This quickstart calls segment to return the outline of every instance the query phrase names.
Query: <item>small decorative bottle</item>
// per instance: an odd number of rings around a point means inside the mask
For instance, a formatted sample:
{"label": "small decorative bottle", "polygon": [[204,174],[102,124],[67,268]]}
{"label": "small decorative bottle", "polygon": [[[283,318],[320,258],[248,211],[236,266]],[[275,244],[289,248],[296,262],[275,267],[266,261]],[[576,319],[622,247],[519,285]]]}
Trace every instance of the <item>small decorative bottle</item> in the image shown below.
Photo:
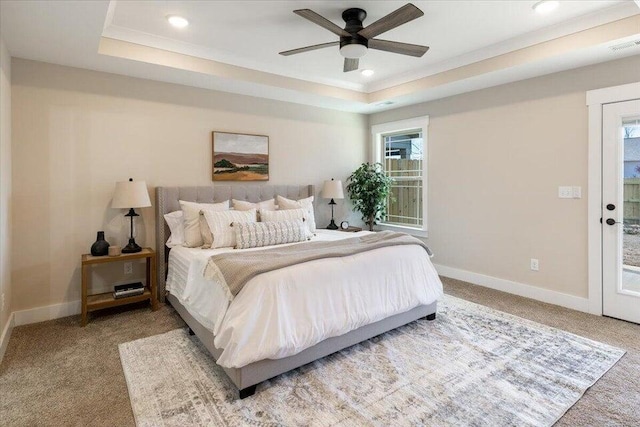
{"label": "small decorative bottle", "polygon": [[108,254],[109,243],[104,239],[104,231],[97,231],[97,239],[95,243],[91,247],[91,255],[96,256],[104,256]]}

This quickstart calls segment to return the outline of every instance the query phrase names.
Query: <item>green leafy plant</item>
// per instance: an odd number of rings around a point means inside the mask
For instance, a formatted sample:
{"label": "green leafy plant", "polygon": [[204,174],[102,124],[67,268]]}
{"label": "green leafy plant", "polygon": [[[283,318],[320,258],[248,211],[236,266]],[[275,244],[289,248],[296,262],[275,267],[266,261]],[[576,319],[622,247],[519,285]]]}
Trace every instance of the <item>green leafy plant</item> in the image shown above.
{"label": "green leafy plant", "polygon": [[369,230],[373,232],[373,226],[386,214],[387,200],[390,194],[393,178],[387,177],[384,172],[382,164],[378,163],[372,164],[368,163],[364,163],[350,175],[348,179],[350,182],[347,186],[347,190],[355,209],[361,213],[363,221],[369,226]]}

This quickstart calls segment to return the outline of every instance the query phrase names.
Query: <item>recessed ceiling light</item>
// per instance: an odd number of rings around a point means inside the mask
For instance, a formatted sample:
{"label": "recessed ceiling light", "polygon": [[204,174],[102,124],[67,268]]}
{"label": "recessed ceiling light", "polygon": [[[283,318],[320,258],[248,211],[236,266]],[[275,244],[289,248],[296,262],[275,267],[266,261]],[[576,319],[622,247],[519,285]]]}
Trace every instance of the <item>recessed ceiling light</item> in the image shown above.
{"label": "recessed ceiling light", "polygon": [[545,14],[550,12],[556,9],[559,5],[559,1],[555,0],[542,0],[533,5],[533,10],[538,13],[541,14]]}
{"label": "recessed ceiling light", "polygon": [[361,71],[361,74],[366,77],[369,77],[373,75],[374,74],[374,70],[369,69],[365,69]]}
{"label": "recessed ceiling light", "polygon": [[187,19],[180,16],[174,15],[168,15],[166,18],[171,25],[178,28],[183,28],[189,25],[189,21]]}

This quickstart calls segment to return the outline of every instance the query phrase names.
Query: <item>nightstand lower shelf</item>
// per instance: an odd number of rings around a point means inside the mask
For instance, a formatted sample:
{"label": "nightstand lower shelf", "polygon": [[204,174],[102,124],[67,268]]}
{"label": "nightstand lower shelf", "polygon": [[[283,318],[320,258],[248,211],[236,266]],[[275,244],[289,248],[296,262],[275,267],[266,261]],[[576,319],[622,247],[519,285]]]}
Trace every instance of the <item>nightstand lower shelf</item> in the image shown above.
{"label": "nightstand lower shelf", "polygon": [[146,286],[143,294],[115,299],[112,292],[90,295],[87,296],[87,311],[91,311],[124,305],[147,300],[151,300],[151,292]]}
{"label": "nightstand lower shelf", "polygon": [[[156,281],[156,253],[150,248],[143,248],[140,252],[123,254],[119,256],[112,257],[106,256],[93,256],[89,254],[82,255],[81,259],[82,279],[81,283],[82,289],[82,303],[81,326],[86,326],[88,319],[88,313],[102,309],[130,304],[148,300],[153,311],[158,309]],[[146,266],[146,286],[142,294],[117,299],[113,297],[113,293],[109,292],[90,295],[89,292],[93,265],[118,262],[128,262],[134,260],[145,260]]]}

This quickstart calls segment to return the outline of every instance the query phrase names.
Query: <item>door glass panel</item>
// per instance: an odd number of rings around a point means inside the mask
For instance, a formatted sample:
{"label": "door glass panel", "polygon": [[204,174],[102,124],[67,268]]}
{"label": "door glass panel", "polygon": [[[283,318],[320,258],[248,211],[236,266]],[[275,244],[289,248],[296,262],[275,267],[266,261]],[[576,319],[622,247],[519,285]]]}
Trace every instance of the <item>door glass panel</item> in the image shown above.
{"label": "door glass panel", "polygon": [[623,171],[623,206],[622,249],[622,266],[621,285],[623,293],[640,293],[640,117],[624,118],[622,126],[623,160],[623,167],[619,170]]}

